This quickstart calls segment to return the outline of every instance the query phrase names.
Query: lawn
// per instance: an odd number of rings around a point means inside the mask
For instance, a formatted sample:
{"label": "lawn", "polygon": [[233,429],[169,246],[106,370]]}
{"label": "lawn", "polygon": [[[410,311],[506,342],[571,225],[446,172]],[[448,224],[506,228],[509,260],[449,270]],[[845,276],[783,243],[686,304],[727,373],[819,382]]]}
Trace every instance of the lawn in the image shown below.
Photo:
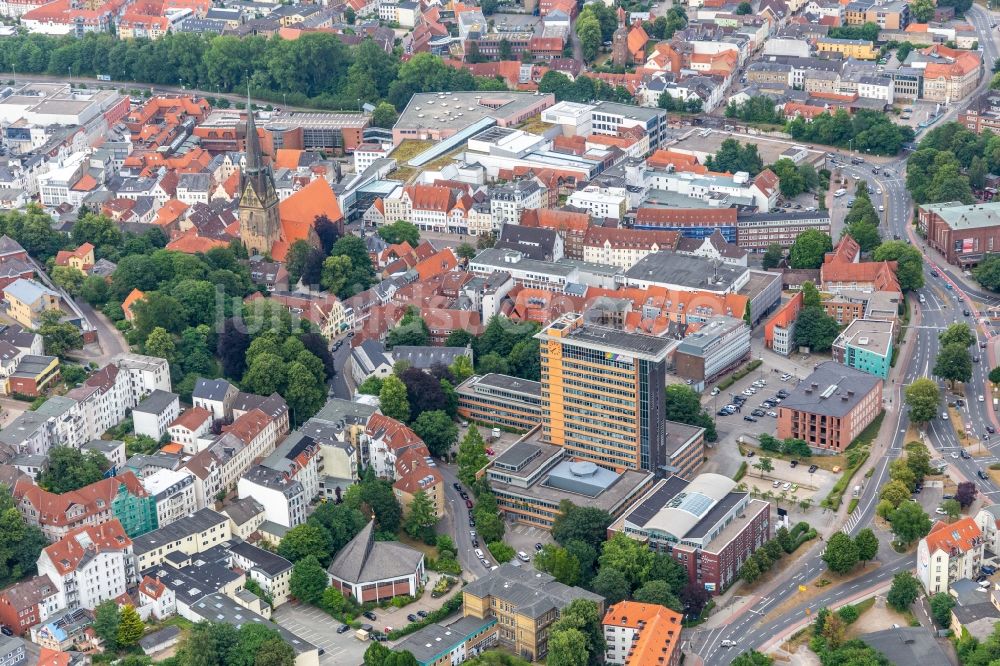
{"label": "lawn", "polygon": [[529,133],[540,134],[554,126],[553,124],[542,121],[540,115],[529,118],[516,127]]}

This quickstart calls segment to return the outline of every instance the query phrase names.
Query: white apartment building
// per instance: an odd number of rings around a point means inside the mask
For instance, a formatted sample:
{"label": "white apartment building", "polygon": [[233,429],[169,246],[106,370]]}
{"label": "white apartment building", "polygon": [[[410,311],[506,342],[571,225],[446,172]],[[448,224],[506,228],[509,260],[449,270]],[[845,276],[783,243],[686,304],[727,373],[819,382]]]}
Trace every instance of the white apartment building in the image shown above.
{"label": "white apartment building", "polygon": [[186,410],[166,427],[171,441],[182,445],[185,452],[193,455],[198,452],[198,440],[208,434],[213,421],[211,412],[202,407],[193,407]]}
{"label": "white apartment building", "polygon": [[239,392],[238,388],[223,379],[206,379],[198,378],[192,394],[192,406],[205,409],[211,413],[213,420],[226,420],[232,417],[232,406]]}
{"label": "white apartment building", "polygon": [[353,154],[355,173],[361,174],[377,160],[387,157],[390,152],[378,144],[366,143],[357,147]]}
{"label": "white apartment building", "polygon": [[265,507],[266,519],[290,528],[304,522],[306,518],[306,507],[320,493],[319,466],[322,458],[320,445],[312,438],[297,431],[286,438],[276,450],[258,465],[250,469],[237,483],[239,498],[252,497]]}
{"label": "white apartment building", "polygon": [[532,179],[527,179],[492,187],[490,193],[490,214],[498,230],[506,224],[518,224],[525,209],[536,209],[542,207],[544,202],[543,198],[547,190],[536,181]]}
{"label": "white apartment building", "polygon": [[37,566],[39,576],[47,575],[58,590],[60,606],[70,608],[81,607],[92,610],[103,601],[115,598],[125,593],[127,588],[136,582],[132,542],[116,519],[100,525],[80,527],[69,532],[60,540],[44,549],[39,556]]}
{"label": "white apartment building", "polygon": [[179,416],[180,407],[178,394],[157,389],[136,406],[132,412],[134,431],[137,435],[145,435],[158,441],[167,430],[168,426]]}
{"label": "white apartment building", "polygon": [[198,508],[196,500],[194,475],[186,469],[173,470],[167,469],[161,469],[156,472],[141,479],[141,483],[146,490],[155,500],[157,512],[158,526],[163,527],[195,512]]}
{"label": "white apartment building", "polygon": [[195,476],[195,489],[197,506],[202,507],[209,505],[220,491],[227,491],[235,487],[238,480],[251,466],[254,461],[272,453],[279,435],[277,422],[259,409],[253,409],[238,418],[229,430],[215,439],[209,446],[192,457],[184,466]]}
{"label": "white apartment building", "polygon": [[246,542],[242,542],[233,546],[229,551],[232,565],[246,572],[247,577],[257,582],[264,592],[272,597],[274,608],[288,601],[290,580],[293,566],[291,562],[280,556]]}
{"label": "white apartment building", "polygon": [[965,517],[949,525],[939,521],[927,536],[919,541],[917,556],[917,575],[928,595],[949,591],[952,582],[965,578],[973,578],[978,574],[983,561],[985,542],[983,533],[973,517]]}
{"label": "white apartment building", "polygon": [[68,392],[67,397],[79,402],[87,440],[100,438],[105,432],[125,419],[128,410],[135,408],[145,397],[157,390],[169,392],[171,387],[168,361],[163,359],[135,354],[123,354],[114,362],[99,370],[80,386]]}
{"label": "white apartment building", "polygon": [[77,207],[89,192],[82,190],[78,191],[71,189],[85,173],[89,165],[89,154],[85,152],[78,152],[56,164],[51,165],[48,171],[37,176],[37,181],[41,202],[45,206],[56,207],[66,202]]}
{"label": "white apartment building", "polygon": [[[680,651],[680,641],[683,615],[657,604],[623,601],[609,607],[602,620],[604,635],[607,647],[604,660],[607,664],[624,665],[629,663],[629,654],[636,642],[641,636],[644,640],[644,650],[650,651],[658,647],[663,651],[656,653],[661,663],[665,665],[677,664]],[[636,655],[639,662],[645,652],[640,651]]]}
{"label": "white apartment building", "polygon": [[622,187],[605,187],[589,186],[581,190],[574,192],[567,200],[568,205],[588,210],[592,216],[599,218],[606,218],[621,220],[627,211],[628,203],[628,198],[626,189]]}

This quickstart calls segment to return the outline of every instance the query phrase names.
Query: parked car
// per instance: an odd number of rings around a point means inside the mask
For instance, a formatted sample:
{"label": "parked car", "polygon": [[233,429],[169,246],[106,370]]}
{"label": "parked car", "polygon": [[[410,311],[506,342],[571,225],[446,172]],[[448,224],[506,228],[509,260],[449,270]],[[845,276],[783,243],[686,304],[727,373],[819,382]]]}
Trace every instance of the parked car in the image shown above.
{"label": "parked car", "polygon": [[766,414],[765,410],[761,409],[754,409],[751,413],[753,416],[758,417],[762,417]]}
{"label": "parked car", "polygon": [[341,624],[337,629],[336,632],[338,634],[342,634],[350,630],[350,626],[345,624]]}
{"label": "parked car", "polygon": [[948,515],[946,514],[948,513],[941,508],[939,507],[935,509],[935,513],[938,515]]}
{"label": "parked car", "polygon": [[377,617],[375,613],[371,611],[367,611],[363,613],[363,617],[367,619],[372,621],[376,621]]}
{"label": "parked car", "polygon": [[755,417],[750,415],[746,415],[743,417],[745,421],[750,422],[756,422],[759,420]]}
{"label": "parked car", "polygon": [[537,551],[541,551],[543,548],[543,544],[540,543],[536,543],[535,546],[535,550]]}
{"label": "parked car", "polygon": [[985,574],[989,575],[993,575],[997,570],[995,566],[989,565],[982,565],[981,569]]}
{"label": "parked car", "polygon": [[470,499],[466,499],[465,502],[467,508],[472,509],[473,507],[473,503]]}
{"label": "parked car", "polygon": [[777,412],[773,411],[769,411],[768,410],[767,415],[774,418],[777,418],[778,416]]}
{"label": "parked car", "polygon": [[711,397],[717,395],[721,392],[719,388],[720,387],[714,387],[710,393]]}
{"label": "parked car", "polygon": [[818,470],[818,466],[814,464],[812,464],[808,469],[808,470],[810,474],[814,473]]}
{"label": "parked car", "polygon": [[415,622],[419,621],[419,617],[414,614],[410,614],[407,616],[407,620],[412,623]]}
{"label": "parked car", "polygon": [[776,488],[780,487],[781,483],[780,481],[776,480],[772,483],[772,487]]}
{"label": "parked car", "polygon": [[797,460],[791,460],[790,463],[790,467],[793,468],[797,467],[797,466],[799,463],[799,461]]}
{"label": "parked car", "polygon": [[422,618],[426,618],[428,615],[428,611],[424,610],[419,610],[418,612],[417,610],[417,615]]}

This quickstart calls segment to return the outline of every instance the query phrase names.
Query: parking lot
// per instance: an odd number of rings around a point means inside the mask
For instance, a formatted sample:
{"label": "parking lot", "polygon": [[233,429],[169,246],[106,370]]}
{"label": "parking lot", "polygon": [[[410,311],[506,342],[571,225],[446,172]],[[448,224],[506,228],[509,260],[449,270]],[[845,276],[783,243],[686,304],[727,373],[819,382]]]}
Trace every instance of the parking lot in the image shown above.
{"label": "parking lot", "polygon": [[717,424],[737,431],[773,434],[776,429],[776,422],[778,405],[793,387],[791,374],[780,375],[789,378],[783,383],[778,376],[762,377],[763,373],[755,372],[734,385],[712,397],[711,409],[715,416]]}
{"label": "parking lot", "polygon": [[817,465],[813,472],[809,471],[818,460],[806,457],[793,468],[790,461],[779,458],[772,458],[773,471],[763,473],[763,479],[760,471],[753,468],[761,456],[768,455],[758,450],[755,455],[745,458],[749,469],[742,481],[762,494],[769,492],[777,496],[784,493],[788,499],[799,501],[811,499],[815,505],[829,493],[839,476]]}
{"label": "parking lot", "polygon": [[350,666],[362,664],[364,653],[370,642],[363,642],[357,639],[353,630],[338,635],[335,629],[341,625],[325,612],[314,607],[292,603],[286,603],[273,612],[272,619],[278,624],[325,651],[319,658],[319,663],[325,665],[346,665]]}
{"label": "parking lot", "polygon": [[507,522],[506,529],[505,540],[516,551],[522,551],[533,558],[536,551],[535,544],[541,543],[543,546],[554,542],[549,532],[540,528],[524,524]]}

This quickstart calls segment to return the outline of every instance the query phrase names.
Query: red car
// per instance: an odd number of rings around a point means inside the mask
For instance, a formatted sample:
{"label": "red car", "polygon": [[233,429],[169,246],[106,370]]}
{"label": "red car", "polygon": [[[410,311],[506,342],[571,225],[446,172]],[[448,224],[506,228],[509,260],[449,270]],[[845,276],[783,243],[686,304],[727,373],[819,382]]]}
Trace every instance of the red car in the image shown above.
{"label": "red car", "polygon": [[465,502],[468,509],[469,507],[469,509],[473,508],[473,503],[471,500],[467,499]]}
{"label": "red car", "polygon": [[486,448],[485,451],[488,456],[494,456],[495,454],[493,449],[491,448]]}

